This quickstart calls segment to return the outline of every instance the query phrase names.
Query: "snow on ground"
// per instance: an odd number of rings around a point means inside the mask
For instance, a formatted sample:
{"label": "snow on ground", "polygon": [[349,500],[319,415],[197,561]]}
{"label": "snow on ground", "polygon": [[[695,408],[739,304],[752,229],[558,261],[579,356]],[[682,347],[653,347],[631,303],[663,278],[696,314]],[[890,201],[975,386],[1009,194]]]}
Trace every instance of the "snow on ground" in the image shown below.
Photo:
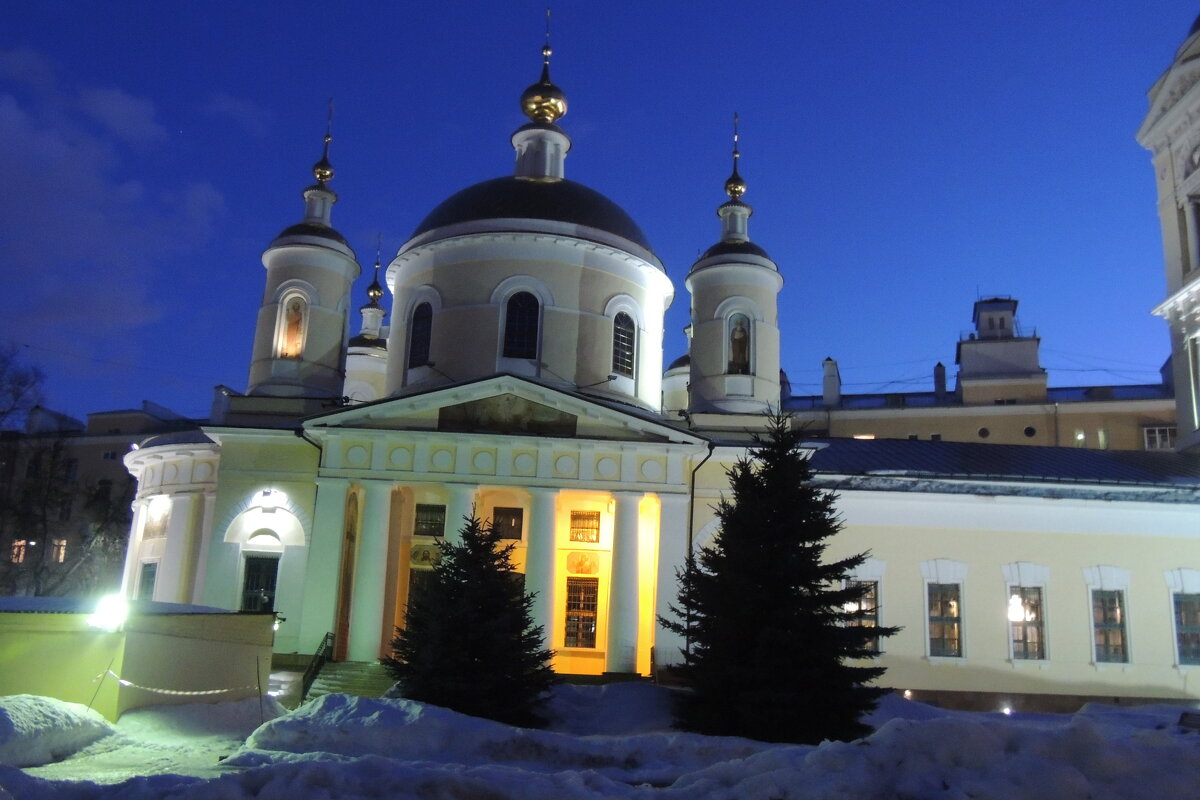
{"label": "snow on ground", "polygon": [[126,714],[110,735],[61,762],[24,770],[0,768],[0,800],[139,800],[160,799],[283,800],[379,798],[457,800],[651,798],[674,800],[770,800],[774,798],[1055,798],[1059,800],[1200,796],[1200,733],[1179,728],[1180,706],[1117,708],[1092,705],[1073,715],[1003,715],[944,711],[890,696],[868,720],[877,731],[860,741],[809,746],[770,745],[738,738],[704,737],[670,730],[668,691],[643,684],[559,687],[546,707],[552,724],[538,731],[515,728],[408,701],[330,695],[272,719],[278,708],[269,709],[261,727],[257,701],[150,709]]}
{"label": "snow on ground", "polygon": [[31,695],[14,695],[0,699],[0,764],[15,767],[28,767],[55,761],[75,753],[111,733],[111,725],[98,713],[82,705]]}

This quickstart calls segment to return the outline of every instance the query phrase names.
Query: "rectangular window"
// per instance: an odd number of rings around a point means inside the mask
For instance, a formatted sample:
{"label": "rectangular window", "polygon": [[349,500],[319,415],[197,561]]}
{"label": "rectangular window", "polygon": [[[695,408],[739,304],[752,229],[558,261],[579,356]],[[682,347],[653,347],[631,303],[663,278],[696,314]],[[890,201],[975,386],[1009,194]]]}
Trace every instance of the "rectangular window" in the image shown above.
{"label": "rectangular window", "polygon": [[1013,660],[1045,660],[1045,645],[1043,623],[1042,587],[1030,587],[1012,586],[1010,590],[1008,614]]}
{"label": "rectangular window", "polygon": [[10,553],[10,562],[14,564],[19,564],[24,563],[26,557],[27,545],[27,540],[14,540],[11,546]]}
{"label": "rectangular window", "polygon": [[[865,592],[860,599],[847,605],[846,610],[852,613],[859,612],[859,616],[848,623],[853,626],[872,628],[878,627],[878,581],[866,581],[850,580],[846,582],[847,588],[860,588]],[[879,652],[879,637],[873,637],[867,644],[867,649],[875,653]]]}
{"label": "rectangular window", "polygon": [[1190,593],[1175,593],[1174,600],[1176,630],[1179,664],[1184,665],[1200,665],[1200,594]]}
{"label": "rectangular window", "polygon": [[53,539],[51,547],[51,560],[55,563],[65,563],[67,544],[66,539]]}
{"label": "rectangular window", "polygon": [[493,527],[502,538],[520,540],[522,536],[523,518],[523,509],[514,507],[496,507],[493,512]]}
{"label": "rectangular window", "polygon": [[1096,663],[1128,663],[1127,639],[1125,625],[1124,594],[1123,590],[1092,590],[1095,657]]}
{"label": "rectangular window", "polygon": [[141,566],[138,585],[137,598],[145,600],[152,600],[155,588],[158,562],[145,562]]}
{"label": "rectangular window", "polygon": [[596,623],[598,600],[598,578],[575,578],[567,577],[566,617],[564,647],[585,648],[596,648]]}
{"label": "rectangular window", "polygon": [[243,587],[242,611],[259,612],[269,612],[274,610],[274,606],[279,562],[278,558],[271,556],[246,556]]}
{"label": "rectangular window", "polygon": [[600,539],[600,511],[572,511],[569,537],[571,542],[599,543]]}
{"label": "rectangular window", "polygon": [[446,509],[445,505],[417,504],[415,510],[414,535],[444,537]]}
{"label": "rectangular window", "polygon": [[1148,451],[1174,451],[1177,431],[1176,426],[1148,426],[1143,429],[1144,437],[1144,449]]}
{"label": "rectangular window", "polygon": [[959,584],[929,583],[928,588],[928,606],[929,654],[933,657],[962,657],[962,631],[960,595],[961,589]]}
{"label": "rectangular window", "polygon": [[70,520],[73,506],[73,498],[68,495],[61,500],[58,511],[58,522],[66,522]]}

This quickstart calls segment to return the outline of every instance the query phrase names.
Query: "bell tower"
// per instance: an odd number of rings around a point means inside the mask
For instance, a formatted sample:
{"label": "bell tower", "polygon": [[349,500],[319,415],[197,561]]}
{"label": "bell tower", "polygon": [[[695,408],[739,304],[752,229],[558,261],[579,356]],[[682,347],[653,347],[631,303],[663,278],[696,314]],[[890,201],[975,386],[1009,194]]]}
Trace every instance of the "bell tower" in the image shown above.
{"label": "bell tower", "polygon": [[754,210],[741,199],[747,187],[739,172],[738,116],[734,114],[733,171],[724,186],[729,199],[716,210],[721,222],[721,241],[709,248],[693,265],[685,281],[691,296],[689,411],[694,412],[757,413],[780,408],[780,340],[778,324],[778,295],[784,283],[777,266],[762,248],[750,241],[747,222]]}
{"label": "bell tower", "polygon": [[281,397],[341,397],[343,390],[348,304],[351,285],[361,271],[353,251],[343,236],[331,227],[331,209],[338,195],[327,185],[335,173],[329,159],[329,147],[332,137],[327,127],[322,158],[312,167],[316,183],[303,190],[305,207],[303,220],[283,230],[263,253],[262,262],[268,273],[258,317],[246,394]]}

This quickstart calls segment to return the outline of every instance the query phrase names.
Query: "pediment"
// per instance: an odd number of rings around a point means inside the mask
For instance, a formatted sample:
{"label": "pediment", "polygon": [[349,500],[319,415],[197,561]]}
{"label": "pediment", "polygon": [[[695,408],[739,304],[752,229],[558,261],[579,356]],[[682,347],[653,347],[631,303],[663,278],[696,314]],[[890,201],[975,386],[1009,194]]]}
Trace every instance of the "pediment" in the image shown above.
{"label": "pediment", "polygon": [[347,408],[310,418],[304,422],[305,431],[318,436],[340,430],[418,431],[649,442],[697,443],[703,440],[691,432],[667,425],[649,412],[584,397],[520,377],[504,375],[409,396],[389,399]]}
{"label": "pediment", "polygon": [[1147,139],[1151,131],[1200,81],[1200,59],[1193,59],[1181,63],[1177,63],[1160,79],[1160,83],[1151,90],[1150,109],[1137,133],[1136,139],[1145,147],[1154,151],[1158,148],[1158,139],[1162,138],[1162,134],[1156,134],[1154,142]]}

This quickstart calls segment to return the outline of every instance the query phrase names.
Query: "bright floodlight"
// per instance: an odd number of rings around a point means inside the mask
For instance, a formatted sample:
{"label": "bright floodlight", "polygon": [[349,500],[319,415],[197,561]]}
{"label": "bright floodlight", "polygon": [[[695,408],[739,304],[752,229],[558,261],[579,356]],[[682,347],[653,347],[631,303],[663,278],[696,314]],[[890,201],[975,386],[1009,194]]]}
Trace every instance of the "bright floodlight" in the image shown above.
{"label": "bright floodlight", "polygon": [[90,626],[109,631],[116,631],[126,620],[128,613],[128,607],[124,598],[120,595],[113,594],[102,597],[98,603],[95,612],[87,620]]}

